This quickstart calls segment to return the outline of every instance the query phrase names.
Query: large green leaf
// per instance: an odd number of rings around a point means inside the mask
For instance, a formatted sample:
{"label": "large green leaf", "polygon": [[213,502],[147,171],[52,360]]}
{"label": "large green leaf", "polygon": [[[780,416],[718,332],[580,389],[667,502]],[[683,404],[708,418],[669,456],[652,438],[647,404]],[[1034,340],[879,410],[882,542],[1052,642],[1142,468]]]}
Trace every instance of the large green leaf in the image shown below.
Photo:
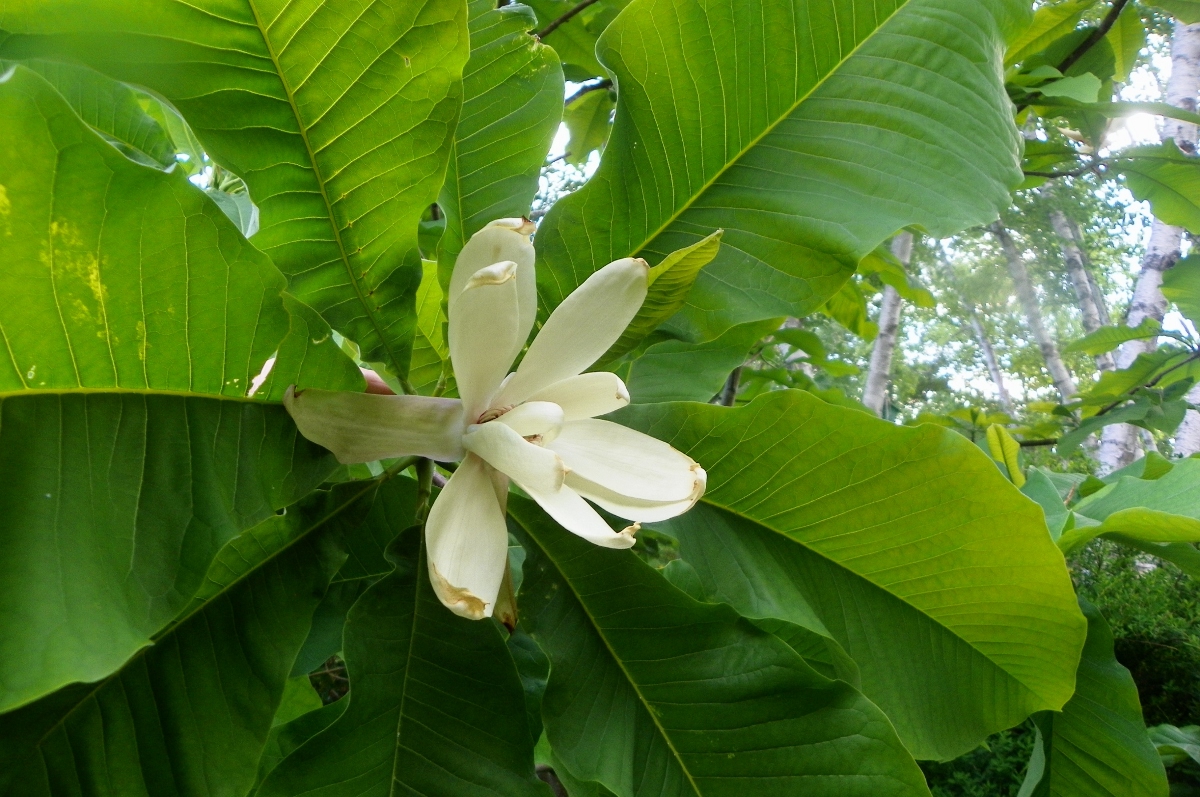
{"label": "large green leaf", "polygon": [[1008,188],[1019,183],[1018,138],[1000,76],[1004,38],[1025,21],[1028,6],[1015,0],[787,0],[762,4],[729,0],[634,0],[602,34],[597,50],[619,89],[615,125],[598,171],[584,188],[556,204],[538,233],[539,283],[543,304],[551,308],[595,270],[620,256],[639,255],[653,263],[723,227],[721,253],[701,273],[685,307],[673,322],[678,336],[695,341],[713,338],[735,323],[811,312],[836,291],[865,255],[898,229],[916,223],[937,237],[990,219],[1009,202]]}
{"label": "large green leaf", "polygon": [[898,427],[793,390],[769,393],[738,410],[699,404],[640,405],[623,410],[616,419],[665,440],[694,458],[709,471],[708,490],[699,506],[660,527],[680,540],[682,557],[695,567],[709,591],[750,617],[781,619],[834,638],[859,665],[863,692],[884,710],[917,758],[949,759],[973,748],[992,732],[1013,726],[1038,709],[1060,709],[1070,696],[1084,628],[1064,561],[1048,535],[1040,508],[1019,493],[976,446],[950,431],[936,426]]}
{"label": "large green leaf", "polygon": [[421,544],[422,531],[414,526],[399,537],[388,553],[396,571],[373,585],[351,610],[345,630],[345,657],[352,685],[346,709],[330,726],[299,747],[268,776],[257,793],[258,797],[305,795],[316,797],[347,794],[494,795],[546,795],[545,787],[535,778],[522,684],[499,627],[493,620],[473,621],[457,617],[439,603],[430,584]]}
{"label": "large green leaf", "polygon": [[328,327],[298,302],[291,317],[279,293],[285,282],[266,257],[250,246],[217,207],[179,173],[167,173],[129,160],[81,121],[48,82],[20,66],[0,80],[0,181],[6,201],[2,225],[5,261],[0,277],[0,445],[0,658],[9,663],[0,676],[0,710],[10,709],[76,681],[94,681],[114,670],[177,613],[197,589],[214,554],[227,540],[308,492],[335,464],[326,452],[302,439],[282,408],[246,398],[252,380],[272,353],[280,352],[273,377],[258,393],[278,396],[289,382],[361,388],[361,375],[330,341]]}
{"label": "large green leaf", "polygon": [[1188,459],[1177,461],[1167,473],[1150,480],[1127,475],[1082,500],[1072,508],[1085,522],[1078,522],[1075,529],[1065,532],[1059,542],[1064,551],[1070,551],[1103,534],[1118,534],[1124,539],[1133,539],[1150,543],[1200,543],[1200,459]]}
{"label": "large green leaf", "polygon": [[522,622],[550,657],[552,670],[542,706],[547,735],[555,754],[577,779],[598,782],[619,796],[694,797],[745,795],[928,795],[923,777],[882,712],[847,683],[824,678],[780,640],[750,624],[727,606],[701,603],[675,587],[633,553],[599,548],[559,528],[527,500],[512,498],[509,509],[526,535],[528,555],[521,592]]}
{"label": "large green leaf", "polygon": [[1144,724],[1136,685],[1130,673],[1115,658],[1111,630],[1096,608],[1081,599],[1080,604],[1088,620],[1087,639],[1079,665],[1076,693],[1060,713],[1046,713],[1036,717],[1037,742],[1019,797],[1166,797],[1169,788],[1163,765]]}
{"label": "large green leaf", "polygon": [[1124,177],[1125,184],[1138,200],[1149,202],[1154,215],[1165,223],[1182,227],[1193,233],[1200,233],[1200,158],[1184,154],[1171,140],[1160,145],[1134,148],[1123,153],[1121,158],[1114,160],[1110,168]]}
{"label": "large green leaf", "polygon": [[255,241],[289,278],[292,291],[363,348],[365,360],[384,362],[399,374],[406,373],[414,326],[413,299],[421,275],[416,223],[440,190],[461,101],[461,73],[468,51],[465,3],[440,0],[206,0],[164,3],[152,0],[21,0],[6,3],[0,22],[0,55],[13,58],[47,55],[79,59],[119,79],[151,88],[172,102],[187,119],[211,158],[244,178],[262,215]]}
{"label": "large green leaf", "polygon": [[208,571],[203,589],[179,621],[107,678],[92,684],[76,684],[0,718],[0,793],[17,797],[53,797],[82,794],[112,794],[127,797],[244,795],[254,782],[259,760],[296,654],[308,631],[312,613],[344,555],[326,521],[353,509],[375,486],[358,484],[326,495],[318,494],[304,506],[272,518],[228,543]]}
{"label": "large green leaf", "polygon": [[516,3],[497,8],[494,0],[474,0],[469,4],[471,55],[463,75],[464,100],[445,183],[437,200],[447,219],[440,250],[446,284],[455,258],[469,237],[494,219],[526,216],[538,186],[539,172],[561,120],[563,108],[563,76],[556,53],[529,33],[537,21],[532,9]]}

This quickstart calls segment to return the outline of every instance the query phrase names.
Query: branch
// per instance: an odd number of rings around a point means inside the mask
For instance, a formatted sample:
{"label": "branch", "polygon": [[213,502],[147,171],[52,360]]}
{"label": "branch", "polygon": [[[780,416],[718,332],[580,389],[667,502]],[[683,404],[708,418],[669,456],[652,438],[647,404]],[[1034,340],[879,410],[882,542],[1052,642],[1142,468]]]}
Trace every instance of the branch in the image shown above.
{"label": "branch", "polygon": [[[562,25],[584,10],[599,0],[582,0],[582,1],[558,18],[553,21],[542,30],[536,34],[537,38],[542,40]],[[1117,0],[1123,5],[1125,0]]]}
{"label": "branch", "polygon": [[1056,438],[1054,439],[1040,439],[1020,441],[1019,445],[1023,447],[1031,447],[1052,446],[1057,444],[1060,441]]}
{"label": "branch", "polygon": [[597,90],[609,88],[613,86],[613,81],[606,78],[593,83],[585,84],[576,92],[565,100],[564,104],[568,106],[576,100],[588,93]]}
{"label": "branch", "polygon": [[1106,35],[1116,22],[1128,0],[1114,0],[1113,5],[1096,30],[1075,48],[1056,68],[1065,75],[1067,70],[1081,59],[1095,45]]}
{"label": "branch", "polygon": [[1098,169],[1106,164],[1104,161],[1095,161],[1085,166],[1075,169],[1063,172],[1043,171],[1022,171],[1026,176],[1030,176],[1050,178],[1056,178],[1077,177],[1090,172],[1094,172],[1099,173]]}

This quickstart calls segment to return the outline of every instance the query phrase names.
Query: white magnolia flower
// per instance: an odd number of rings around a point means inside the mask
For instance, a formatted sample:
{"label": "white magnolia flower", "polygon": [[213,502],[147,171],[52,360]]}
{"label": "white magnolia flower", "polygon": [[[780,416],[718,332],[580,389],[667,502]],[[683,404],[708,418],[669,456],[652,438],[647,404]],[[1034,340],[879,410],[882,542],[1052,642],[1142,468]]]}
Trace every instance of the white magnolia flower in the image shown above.
{"label": "white magnolia flower", "polygon": [[[508,537],[504,514],[510,478],[563,527],[596,544],[619,549],[633,546],[638,522],[663,520],[686,512],[703,494],[707,476],[697,463],[664,442],[597,417],[629,404],[628,391],[619,377],[609,372],[583,373],[611,347],[637,313],[647,293],[647,264],[638,258],[619,259],[593,274],[551,314],[514,372],[508,373],[533,327],[537,309],[531,223],[518,218],[495,221],[470,240],[458,258],[448,294],[450,354],[461,400],[414,396],[338,393],[317,390],[289,391],[285,403],[305,437],[332,450],[343,464],[416,454],[441,461],[462,460],[433,505],[425,527],[431,581],[440,600],[457,614],[475,619],[491,616],[507,569]],[[619,532],[612,529],[588,502],[635,523]]]}

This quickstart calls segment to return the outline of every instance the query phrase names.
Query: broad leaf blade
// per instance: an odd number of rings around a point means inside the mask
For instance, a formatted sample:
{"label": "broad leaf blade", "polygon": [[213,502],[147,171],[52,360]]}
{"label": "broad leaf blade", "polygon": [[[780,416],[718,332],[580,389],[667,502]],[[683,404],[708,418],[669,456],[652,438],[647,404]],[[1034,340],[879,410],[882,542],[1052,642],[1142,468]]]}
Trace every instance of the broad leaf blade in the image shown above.
{"label": "broad leaf blade", "polygon": [[446,179],[437,201],[447,220],[439,251],[443,282],[447,285],[455,258],[469,237],[494,219],[526,216],[538,187],[538,176],[563,113],[563,76],[556,52],[531,35],[537,19],[530,8],[516,3],[498,7],[494,0],[474,0],[469,4],[471,53],[463,74],[464,102],[452,149]]}
{"label": "broad leaf blade", "polygon": [[1200,158],[1183,154],[1172,140],[1159,146],[1135,148],[1122,153],[1123,157],[1114,161],[1111,167],[1114,172],[1122,175],[1129,190],[1139,200],[1149,202],[1155,217],[1168,224],[1183,227],[1192,233],[1200,233]]}
{"label": "broad leaf blade", "polygon": [[[40,797],[70,793],[110,793],[135,796],[245,794],[254,783],[260,751],[266,740],[296,654],[308,631],[312,612],[344,555],[323,528],[324,520],[347,505],[333,496],[272,518],[230,543],[210,570],[204,593],[181,620],[106,679],[94,684],[77,684],[0,718],[0,792]],[[372,490],[356,484],[357,494]]]}
{"label": "broad leaf blade", "polygon": [[278,349],[275,396],[293,381],[336,387],[361,386],[361,376],[337,349],[320,319],[297,303],[291,320],[282,298],[283,277],[182,174],[136,164],[78,119],[58,91],[31,70],[19,66],[0,80],[0,181],[8,201],[4,225],[5,266],[0,277],[0,452],[0,512],[0,605],[10,621],[0,639],[0,656],[11,665],[0,676],[0,712],[78,681],[93,681],[110,673],[178,613],[196,591],[213,556],[224,543],[310,491],[335,465],[326,451],[302,439],[283,409],[246,398],[269,355]]}
{"label": "broad leaf blade", "polygon": [[615,419],[666,440],[701,463],[709,471],[708,491],[699,506],[660,527],[679,538],[682,556],[696,568],[709,590],[751,617],[776,617],[833,637],[860,666],[864,693],[885,711],[917,758],[950,759],[975,747],[990,733],[1012,726],[1037,709],[1059,709],[1070,696],[1084,629],[1064,562],[1047,533],[1041,510],[1017,491],[979,449],[951,431],[928,425],[906,429],[828,404],[801,391],[777,391],[736,410],[688,403],[624,409]]}
{"label": "broad leaf blade", "polygon": [[525,625],[551,658],[551,674],[543,704],[547,735],[555,753],[578,779],[598,782],[621,797],[644,794],[699,797],[756,793],[834,795],[929,795],[922,776],[881,711],[849,685],[822,677],[781,641],[758,629],[726,606],[700,603],[676,588],[631,552],[602,549],[563,531],[526,500],[513,498],[509,508],[526,535],[528,556],[521,596]]}
{"label": "broad leaf blade", "polygon": [[371,587],[350,612],[345,633],[345,657],[353,686],[346,709],[330,726],[294,751],[265,779],[257,797],[288,796],[302,793],[318,797],[346,794],[346,783],[354,783],[355,793],[446,795],[478,794],[531,796],[547,794],[533,772],[533,741],[529,736],[522,685],[497,624],[489,620],[476,622],[455,616],[439,603],[432,590],[421,549],[421,530],[413,527],[398,538],[389,554],[397,569]]}
{"label": "broad leaf blade", "polygon": [[600,266],[633,254],[654,262],[724,227],[722,252],[702,273],[675,325],[681,338],[709,340],[735,323],[811,312],[835,292],[864,256],[898,229],[916,223],[936,236],[989,220],[1009,202],[1008,188],[1019,183],[1018,138],[999,76],[1004,36],[1024,21],[1025,6],[1009,0],[963,4],[952,0],[846,0],[816,4],[798,0],[769,4],[659,0],[634,0],[602,34],[597,50],[620,90],[614,127],[599,170],[584,188],[556,204],[539,231],[539,285],[544,306],[552,307]]}
{"label": "broad leaf blade", "polygon": [[1146,731],[1136,686],[1130,673],[1114,657],[1112,632],[1096,608],[1081,600],[1081,606],[1088,621],[1088,634],[1078,672],[1076,693],[1060,713],[1047,713],[1037,718],[1039,748],[1035,752],[1019,797],[1166,797],[1169,788],[1162,762]]}
{"label": "broad leaf blade", "polygon": [[186,118],[210,156],[245,180],[262,215],[255,242],[289,278],[292,292],[360,346],[367,361],[384,362],[399,375],[406,374],[414,326],[413,299],[421,272],[416,223],[440,190],[461,101],[461,74],[468,50],[465,6],[436,0],[356,0],[352,4],[322,0],[169,3],[102,0],[23,0],[5,5],[0,55],[17,58],[39,55],[73,57],[119,79],[151,88],[173,103]]}

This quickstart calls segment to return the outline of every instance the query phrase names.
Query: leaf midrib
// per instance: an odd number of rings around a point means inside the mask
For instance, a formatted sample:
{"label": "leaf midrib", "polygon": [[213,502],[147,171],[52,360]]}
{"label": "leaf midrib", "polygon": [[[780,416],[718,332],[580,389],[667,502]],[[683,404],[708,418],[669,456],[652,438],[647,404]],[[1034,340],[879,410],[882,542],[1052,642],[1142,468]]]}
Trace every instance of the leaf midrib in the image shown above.
{"label": "leaf midrib", "polygon": [[134,395],[205,399],[246,403],[268,406],[281,404],[279,400],[269,400],[265,398],[215,393],[201,393],[183,390],[168,390],[148,388],[67,387],[67,388],[0,391],[0,403],[7,399],[40,396],[95,395]]}
{"label": "leaf midrib", "polygon": [[672,755],[687,779],[696,797],[703,797],[704,793],[700,790],[682,757],[659,719],[657,714],[619,657],[572,581],[568,578],[549,551],[540,542],[527,524],[519,518],[512,516],[525,530],[527,535],[536,543],[543,553],[554,565],[592,625],[597,635],[602,641],[610,656],[625,677],[665,742]]}
{"label": "leaf midrib", "polygon": [[336,245],[350,282],[388,357],[396,377],[403,377],[404,371],[376,316],[375,309],[368,301],[350,263],[342,237],[342,232],[337,223],[322,174],[308,136],[308,130],[298,110],[292,88],[287,82],[285,75],[254,0],[246,0],[254,19],[255,25],[261,36],[266,50],[297,124],[298,133],[303,143],[334,236]]}
{"label": "leaf midrib", "polygon": [[635,248],[630,251],[631,256],[640,253],[685,213],[689,211],[695,204],[721,177],[783,122],[791,117],[793,113],[832,77],[839,71],[844,64],[877,36],[890,21],[909,5],[912,0],[905,0],[869,34],[852,48],[789,107],[785,113],[781,114],[730,159],[716,172],[657,228],[652,232]]}

